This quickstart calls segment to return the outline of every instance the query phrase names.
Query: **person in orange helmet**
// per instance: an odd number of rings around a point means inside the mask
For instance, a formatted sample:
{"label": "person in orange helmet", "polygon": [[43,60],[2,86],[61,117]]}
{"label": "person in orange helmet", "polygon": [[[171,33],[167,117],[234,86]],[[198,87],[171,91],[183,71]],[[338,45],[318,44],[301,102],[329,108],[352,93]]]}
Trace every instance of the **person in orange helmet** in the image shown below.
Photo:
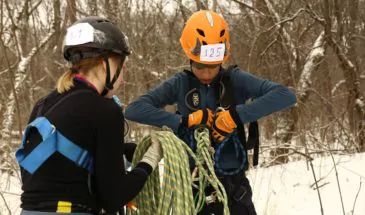
{"label": "person in orange helmet", "polygon": [[[214,159],[216,174],[224,186],[227,192],[230,215],[255,215],[256,211],[252,199],[252,190],[245,173],[248,168],[247,150],[252,148],[251,133],[256,134],[254,141],[258,142],[258,133],[256,120],[260,118],[289,107],[296,103],[296,95],[286,87],[277,83],[257,77],[235,66],[223,67],[222,63],[227,61],[231,53],[229,30],[228,25],[224,18],[215,12],[202,10],[194,13],[187,21],[181,35],[180,42],[183,50],[190,62],[190,68],[178,73],[155,88],[140,97],[127,106],[125,113],[127,119],[141,123],[160,127],[168,126],[195,151],[196,143],[193,137],[193,132],[198,127],[205,126],[210,129],[211,139],[211,144],[215,149]],[[207,204],[197,214],[223,214],[223,204],[214,200],[214,190],[208,186],[205,190]],[[163,109],[166,105],[177,104],[177,113],[168,112]],[[244,125],[251,123],[249,130],[250,136],[246,140]],[[194,162],[191,162],[191,169],[194,170]],[[249,103],[245,102],[254,99]]]}

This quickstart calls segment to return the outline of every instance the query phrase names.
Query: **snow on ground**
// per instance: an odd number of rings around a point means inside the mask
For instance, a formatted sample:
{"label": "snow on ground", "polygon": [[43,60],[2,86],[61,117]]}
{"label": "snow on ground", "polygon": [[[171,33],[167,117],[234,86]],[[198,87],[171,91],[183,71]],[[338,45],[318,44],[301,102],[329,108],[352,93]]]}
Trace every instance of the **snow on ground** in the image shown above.
{"label": "snow on ground", "polygon": [[21,186],[20,179],[17,177],[11,177],[8,175],[0,172],[0,215],[16,214],[20,214],[20,207],[19,209],[20,201]]}
{"label": "snow on ground", "polygon": [[[253,197],[258,214],[277,215],[311,215],[322,214],[317,191],[315,188],[313,174],[309,164],[307,165],[305,161],[294,162],[284,165],[267,168],[261,168],[250,171],[248,175],[253,189]],[[343,200],[344,210],[346,215],[365,215],[365,153],[348,156],[334,156]],[[324,214],[335,215],[343,215],[340,192],[338,187],[335,168],[331,156],[313,160],[313,164],[317,180],[321,180],[318,183]]]}
{"label": "snow on ground", "polygon": [[[248,175],[253,188],[253,196],[258,215],[322,215],[317,191],[315,188],[313,174],[309,164],[307,165],[305,161],[299,161],[283,165],[266,168],[251,169]],[[331,156],[315,159],[313,163],[317,179],[322,202],[324,215],[365,215],[365,153],[348,156],[334,156],[343,200],[343,204],[345,213],[343,213],[340,192],[338,187],[336,173]],[[19,214],[20,194],[20,180],[17,178],[9,178],[6,174],[1,174],[0,179],[0,215],[11,214]]]}

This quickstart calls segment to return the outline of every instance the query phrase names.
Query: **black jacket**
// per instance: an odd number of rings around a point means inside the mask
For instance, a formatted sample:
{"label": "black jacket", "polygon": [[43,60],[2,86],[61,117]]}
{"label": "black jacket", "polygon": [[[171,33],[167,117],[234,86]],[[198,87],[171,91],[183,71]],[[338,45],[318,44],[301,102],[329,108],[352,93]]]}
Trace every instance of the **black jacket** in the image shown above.
{"label": "black jacket", "polygon": [[[56,212],[58,201],[72,202],[72,211],[79,212],[89,209],[96,211],[102,208],[109,212],[115,212],[135,197],[142,188],[152,170],[151,166],[145,163],[139,163],[136,168],[127,174],[124,166],[123,153],[130,159],[134,151],[134,147],[124,143],[124,117],[120,108],[113,100],[102,97],[91,87],[85,83],[75,80],[75,86],[65,93],[60,94],[55,91],[51,93],[46,97],[38,101],[32,112],[29,122],[33,121],[37,116],[41,116],[64,96],[74,91],[86,89],[91,92],[80,93],[67,98],[46,115],[47,119],[55,126],[57,130],[74,143],[87,150],[94,157],[94,173],[91,177],[91,184],[93,195],[89,193],[88,172],[57,152],[50,157],[33,175],[22,169],[23,192],[21,196],[21,207],[26,210]],[[32,128],[25,146],[25,153],[28,153],[41,142],[41,138],[36,129]]]}

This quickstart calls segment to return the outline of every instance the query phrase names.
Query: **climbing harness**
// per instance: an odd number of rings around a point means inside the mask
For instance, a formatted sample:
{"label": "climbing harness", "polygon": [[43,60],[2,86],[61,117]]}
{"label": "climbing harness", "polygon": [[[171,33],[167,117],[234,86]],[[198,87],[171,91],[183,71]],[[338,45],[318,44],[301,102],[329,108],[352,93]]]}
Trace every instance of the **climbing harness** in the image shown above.
{"label": "climbing harness", "polygon": [[[28,125],[25,131],[23,140],[22,144],[16,153],[16,157],[21,167],[22,167],[30,173],[32,174],[53,154],[57,151],[80,167],[85,168],[88,172],[92,172],[93,168],[93,159],[87,150],[83,149],[69,140],[59,132],[56,129],[45,117],[39,117]],[[39,133],[42,137],[42,142],[33,150],[27,155],[24,154],[24,146],[26,143],[26,138],[29,134],[30,128],[34,128],[32,127],[37,128]]]}
{"label": "climbing harness", "polygon": [[[238,133],[231,135],[228,139],[235,144],[235,148],[241,151],[242,157],[242,162],[240,165],[240,170],[234,172],[239,172],[244,168],[248,168],[247,154],[247,150],[253,149],[253,166],[257,166],[259,157],[259,132],[257,120],[249,124],[248,131],[248,138],[246,138],[245,130],[244,126],[239,126],[234,133]],[[216,101],[217,107],[220,107],[226,110],[236,105],[236,100],[235,96],[234,87],[230,79],[230,73],[238,67],[236,65],[232,65],[225,70],[220,78],[219,82],[213,85],[217,99]],[[201,109],[200,104],[201,98],[200,89],[199,91],[200,83],[194,76],[193,73],[187,70],[184,70],[183,73],[185,75],[188,88],[184,99],[186,107],[192,112]],[[196,143],[192,137],[192,129],[181,129],[179,135],[194,151]],[[224,141],[224,144],[220,143],[216,143],[213,145],[218,145],[220,149],[216,148],[216,151],[220,151],[215,158],[216,159],[220,156],[223,148],[226,145]],[[235,174],[231,170],[225,173],[228,175]]]}
{"label": "climbing harness", "polygon": [[[37,113],[38,117],[29,124],[26,128],[24,132],[22,143],[16,153],[16,158],[20,166],[27,171],[32,174],[53,154],[57,151],[67,158],[72,161],[78,166],[85,169],[90,173],[92,173],[93,167],[93,159],[86,149],[81,148],[81,147],[74,143],[57,131],[54,125],[52,125],[46,117],[53,109],[68,98],[75,95],[82,93],[90,93],[90,90],[78,90],[70,93],[66,95],[61,99],[46,112],[43,117],[39,117],[43,108],[43,105],[47,97],[40,101],[38,105],[40,105]],[[43,141],[40,143],[27,155],[24,151],[25,146],[31,128],[36,128],[41,136]]]}

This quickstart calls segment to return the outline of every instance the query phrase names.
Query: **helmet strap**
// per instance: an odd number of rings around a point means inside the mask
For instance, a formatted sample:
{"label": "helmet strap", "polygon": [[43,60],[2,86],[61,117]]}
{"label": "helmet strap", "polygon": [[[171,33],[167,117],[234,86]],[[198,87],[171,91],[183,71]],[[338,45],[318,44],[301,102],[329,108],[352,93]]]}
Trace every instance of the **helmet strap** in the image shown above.
{"label": "helmet strap", "polygon": [[109,60],[108,62],[109,55],[104,55],[104,60],[106,64],[106,77],[105,86],[102,93],[101,92],[101,96],[105,96],[108,92],[108,91],[113,89],[113,86],[116,81],[120,75],[123,64],[126,57],[127,56],[121,55],[119,64],[113,77],[111,81],[110,78],[110,69]]}
{"label": "helmet strap", "polygon": [[109,55],[107,54],[103,56],[104,61],[106,64],[106,79],[104,88],[101,94],[101,96],[105,96],[108,92],[109,90],[113,89],[113,85],[111,84],[110,83],[110,69],[109,60],[108,62]]}
{"label": "helmet strap", "polygon": [[112,87],[118,78],[121,72],[124,61],[126,57],[127,56],[121,55],[120,57],[120,61],[117,68],[114,76],[111,82],[112,85]]}

